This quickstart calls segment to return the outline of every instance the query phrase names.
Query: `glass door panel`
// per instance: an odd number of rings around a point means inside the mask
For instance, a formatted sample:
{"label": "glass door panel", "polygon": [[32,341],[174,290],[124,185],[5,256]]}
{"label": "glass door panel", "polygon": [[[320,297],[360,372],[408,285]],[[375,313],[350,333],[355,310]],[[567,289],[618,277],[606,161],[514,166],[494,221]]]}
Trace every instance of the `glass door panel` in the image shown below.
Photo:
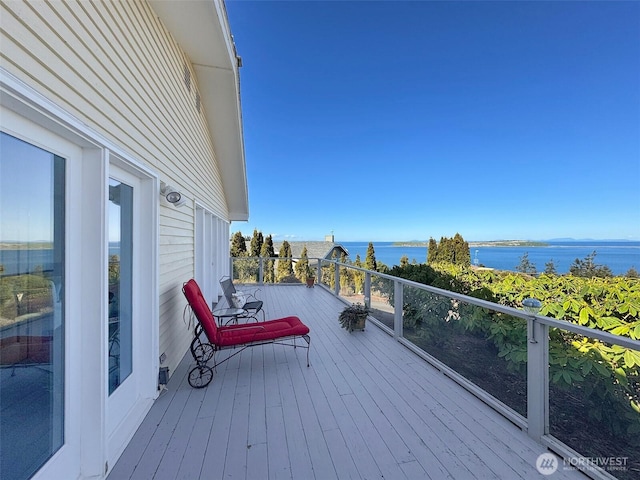
{"label": "glass door panel", "polygon": [[29,479],[64,443],[64,403],[65,393],[64,370],[65,228],[65,159],[4,133],[0,133],[0,409],[0,478]]}
{"label": "glass door panel", "polygon": [[132,372],[132,320],[133,303],[132,299],[133,277],[133,187],[114,179],[109,180],[109,287],[108,298],[109,304],[108,327],[108,390],[111,395]]}

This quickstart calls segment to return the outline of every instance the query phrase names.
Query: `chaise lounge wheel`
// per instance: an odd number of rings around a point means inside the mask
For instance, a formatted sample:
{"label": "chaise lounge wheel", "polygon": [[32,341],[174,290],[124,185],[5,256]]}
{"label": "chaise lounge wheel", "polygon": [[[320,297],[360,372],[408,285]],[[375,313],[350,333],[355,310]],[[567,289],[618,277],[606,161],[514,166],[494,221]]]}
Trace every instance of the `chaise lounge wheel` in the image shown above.
{"label": "chaise lounge wheel", "polygon": [[189,373],[188,380],[189,384],[194,388],[204,388],[212,381],[213,377],[213,369],[205,365],[194,367]]}
{"label": "chaise lounge wheel", "polygon": [[214,355],[214,349],[212,345],[208,343],[200,343],[196,346],[192,347],[192,354],[197,363],[203,364],[209,361]]}

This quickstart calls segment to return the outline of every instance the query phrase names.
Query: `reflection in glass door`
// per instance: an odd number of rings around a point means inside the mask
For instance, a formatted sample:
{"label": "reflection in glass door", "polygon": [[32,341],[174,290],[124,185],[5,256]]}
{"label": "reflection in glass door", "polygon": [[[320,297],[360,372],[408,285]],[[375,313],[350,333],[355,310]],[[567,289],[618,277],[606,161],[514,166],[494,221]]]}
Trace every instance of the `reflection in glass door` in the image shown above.
{"label": "reflection in glass door", "polygon": [[0,416],[0,478],[20,480],[30,478],[64,443],[64,402],[65,394],[64,369],[65,229],[65,159],[4,133],[0,133]]}
{"label": "reflection in glass door", "polygon": [[133,187],[114,179],[110,179],[109,186],[109,283],[108,300],[109,304],[108,327],[108,390],[111,395],[132,372],[132,316],[133,304],[132,300],[133,272]]}

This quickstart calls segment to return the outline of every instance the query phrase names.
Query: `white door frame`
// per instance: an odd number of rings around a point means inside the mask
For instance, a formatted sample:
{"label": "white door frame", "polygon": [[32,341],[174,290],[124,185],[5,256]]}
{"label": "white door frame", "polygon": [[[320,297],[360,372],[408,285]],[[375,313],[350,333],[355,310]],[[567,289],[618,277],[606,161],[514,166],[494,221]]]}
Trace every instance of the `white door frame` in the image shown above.
{"label": "white door frame", "polygon": [[63,444],[32,478],[69,478],[76,477],[80,470],[80,461],[81,449],[80,438],[82,425],[77,413],[82,407],[82,400],[79,386],[82,378],[80,343],[81,317],[78,306],[81,300],[82,273],[77,260],[71,252],[79,251],[82,238],[79,226],[81,222],[81,212],[75,205],[81,194],[81,181],[83,154],[82,148],[32,121],[14,112],[0,106],[0,126],[2,131],[30,144],[64,158],[65,162],[65,230],[64,234],[65,264],[64,284],[62,293],[65,299],[64,308],[64,398],[64,439]]}
{"label": "white door frame", "polygon": [[[113,178],[134,187],[133,238],[133,307],[132,330],[132,372],[112,394],[108,395],[108,351],[103,354],[103,373],[105,381],[106,410],[107,460],[109,465],[113,466],[148,411],[157,395],[157,379],[159,366],[158,349],[158,322],[156,292],[157,275],[154,273],[156,260],[157,238],[155,215],[159,201],[154,178],[116,155],[109,155],[109,174],[105,180],[107,190],[109,178]],[[108,349],[108,318],[105,317],[102,326],[105,341],[104,348]],[[105,200],[105,217],[108,222],[108,208]],[[105,237],[107,253],[109,239]]]}

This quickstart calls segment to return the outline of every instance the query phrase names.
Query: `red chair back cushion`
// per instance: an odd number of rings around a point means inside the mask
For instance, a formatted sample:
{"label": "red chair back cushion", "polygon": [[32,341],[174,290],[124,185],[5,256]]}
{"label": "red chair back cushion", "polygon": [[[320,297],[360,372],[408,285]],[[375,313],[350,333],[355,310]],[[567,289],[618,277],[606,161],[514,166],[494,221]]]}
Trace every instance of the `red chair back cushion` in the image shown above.
{"label": "red chair back cushion", "polygon": [[199,287],[195,280],[191,279],[183,285],[183,292],[191,308],[202,327],[210,343],[217,344],[218,340],[218,329],[215,320]]}

